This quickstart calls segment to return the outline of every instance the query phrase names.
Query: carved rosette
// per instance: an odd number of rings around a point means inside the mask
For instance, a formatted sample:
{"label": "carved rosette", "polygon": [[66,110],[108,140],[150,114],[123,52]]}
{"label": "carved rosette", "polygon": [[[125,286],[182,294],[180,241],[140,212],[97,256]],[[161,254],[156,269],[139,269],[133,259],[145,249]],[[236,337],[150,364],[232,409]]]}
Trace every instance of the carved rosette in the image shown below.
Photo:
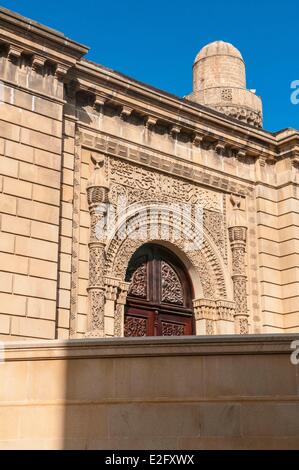
{"label": "carved rosette", "polygon": [[232,274],[234,297],[236,307],[235,320],[235,329],[237,334],[249,334],[247,299],[247,278],[245,268],[246,238],[247,240],[247,227],[243,226],[231,226],[229,229],[229,237],[232,253]]}
{"label": "carved rosette", "polygon": [[94,167],[92,174],[87,185],[87,197],[91,220],[90,227],[89,256],[89,285],[88,289],[89,299],[89,309],[86,336],[100,337],[104,336],[104,311],[106,292],[104,281],[104,270],[106,258],[105,255],[105,219],[107,210],[106,205],[108,198],[108,183],[105,176],[104,157],[91,155],[91,157]]}

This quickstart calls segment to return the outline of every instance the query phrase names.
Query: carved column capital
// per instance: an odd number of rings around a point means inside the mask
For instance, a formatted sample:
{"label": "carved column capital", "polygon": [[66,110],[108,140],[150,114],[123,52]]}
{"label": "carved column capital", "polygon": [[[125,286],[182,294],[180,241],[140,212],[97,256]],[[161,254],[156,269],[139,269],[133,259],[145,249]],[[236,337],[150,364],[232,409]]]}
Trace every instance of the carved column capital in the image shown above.
{"label": "carved column capital", "polygon": [[104,278],[105,290],[105,295],[107,300],[111,300],[115,301],[117,298],[118,290],[120,281],[118,279],[107,277]]}
{"label": "carved column capital", "polygon": [[208,299],[199,299],[193,301],[194,310],[196,325],[197,323],[196,332],[198,334],[202,334],[211,335],[215,334],[215,321],[217,318],[217,314],[216,301]]}
{"label": "carved column capital", "polygon": [[205,319],[216,320],[216,300],[204,299],[193,300],[194,311],[195,315],[195,319],[198,320]]}
{"label": "carved column capital", "polygon": [[235,302],[223,300],[199,299],[193,301],[194,310],[195,316],[195,321],[205,320],[206,325],[205,326],[206,329],[205,334],[215,334],[216,324],[217,320],[234,321],[235,309]]}
{"label": "carved column capital", "polygon": [[117,301],[117,303],[124,305],[126,304],[126,300],[128,292],[130,287],[130,283],[129,282],[121,281],[119,285]]}
{"label": "carved column capital", "polygon": [[232,226],[228,228],[229,236],[230,244],[235,245],[239,244],[243,246],[247,245],[246,244],[247,234],[247,227],[245,226]]}

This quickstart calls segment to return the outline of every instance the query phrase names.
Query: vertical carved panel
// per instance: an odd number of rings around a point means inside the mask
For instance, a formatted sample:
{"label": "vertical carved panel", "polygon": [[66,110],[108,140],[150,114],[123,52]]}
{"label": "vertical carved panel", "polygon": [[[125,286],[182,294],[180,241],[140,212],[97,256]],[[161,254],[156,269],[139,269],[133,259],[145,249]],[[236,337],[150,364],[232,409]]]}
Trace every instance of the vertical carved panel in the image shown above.
{"label": "vertical carved panel", "polygon": [[206,320],[206,331],[207,335],[214,335],[214,324],[213,320]]}
{"label": "vertical carved panel", "polygon": [[180,280],[178,276],[174,270],[169,264],[162,260],[161,265],[161,298],[162,302],[166,302],[175,304],[179,305],[183,305],[184,301],[183,300],[183,291],[182,286]]}
{"label": "vertical carved panel", "polygon": [[118,303],[117,303],[115,308],[114,327],[114,336],[117,337],[121,337],[122,335],[123,325],[123,315],[124,307],[122,304]]}
{"label": "vertical carved panel", "polygon": [[90,320],[89,328],[85,336],[98,336],[103,333],[104,329],[104,318],[103,311],[105,299],[105,294],[104,289],[96,289],[90,291],[90,307],[92,312],[92,316]]}
{"label": "vertical carved panel", "polygon": [[[236,309],[235,320],[235,329],[237,334],[248,334],[249,332],[247,297],[246,286],[247,288],[247,279],[245,267],[245,256],[247,233],[247,227],[245,225],[232,225],[229,229],[229,237],[231,245],[232,255],[232,274],[234,297]],[[234,207],[235,213],[234,224],[240,224],[241,216],[239,213],[240,202],[232,200],[232,203],[237,207]]]}
{"label": "vertical carved panel", "polygon": [[72,238],[72,250],[71,273],[71,285],[70,308],[70,337],[75,337],[77,332],[78,306],[78,280],[79,258],[79,247],[80,217],[80,187],[81,165],[81,155],[80,138],[76,127],[75,140],[74,159],[73,202]]}

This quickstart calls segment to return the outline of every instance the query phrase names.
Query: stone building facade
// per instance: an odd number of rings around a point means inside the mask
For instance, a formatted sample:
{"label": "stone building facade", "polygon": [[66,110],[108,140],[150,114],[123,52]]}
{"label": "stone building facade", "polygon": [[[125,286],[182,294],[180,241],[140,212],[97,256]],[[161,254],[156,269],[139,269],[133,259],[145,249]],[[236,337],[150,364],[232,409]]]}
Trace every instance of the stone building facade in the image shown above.
{"label": "stone building facade", "polygon": [[1,82],[0,129],[1,273],[0,340],[41,339],[151,335],[279,333],[299,332],[299,198],[299,132],[290,128],[272,134],[262,128],[262,106],[260,98],[246,88],[245,64],[239,51],[231,45],[218,41],[203,48],[196,58],[193,69],[193,91],[187,97],[180,98],[144,84],[85,59],[88,48],[69,39],[60,33],[1,8],[0,13],[0,78]]}

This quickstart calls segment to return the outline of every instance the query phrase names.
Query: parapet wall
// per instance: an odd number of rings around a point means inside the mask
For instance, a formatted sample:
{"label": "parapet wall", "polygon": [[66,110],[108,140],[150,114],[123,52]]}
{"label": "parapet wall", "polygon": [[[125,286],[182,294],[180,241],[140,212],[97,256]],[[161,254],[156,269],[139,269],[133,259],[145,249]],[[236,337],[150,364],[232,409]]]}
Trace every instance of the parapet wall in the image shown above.
{"label": "parapet wall", "polygon": [[0,419],[0,449],[197,449],[299,449],[299,366],[290,363],[291,344],[299,335],[279,335],[265,335],[164,338],[87,339],[79,340],[7,343],[4,353],[5,362],[0,365]]}

